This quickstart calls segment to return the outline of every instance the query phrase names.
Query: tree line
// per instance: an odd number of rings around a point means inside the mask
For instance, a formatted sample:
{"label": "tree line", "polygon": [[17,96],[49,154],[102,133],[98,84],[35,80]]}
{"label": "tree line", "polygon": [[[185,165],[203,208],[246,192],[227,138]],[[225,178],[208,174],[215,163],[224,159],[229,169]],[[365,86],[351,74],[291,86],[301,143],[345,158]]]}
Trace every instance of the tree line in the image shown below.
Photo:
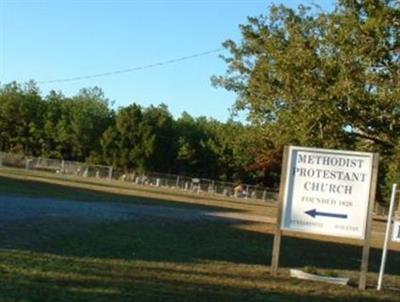
{"label": "tree line", "polygon": [[61,92],[51,91],[43,97],[34,82],[23,84],[13,82],[0,86],[0,151],[86,162],[97,164],[103,164],[126,169],[172,173],[231,181],[264,182],[266,178],[262,171],[253,168],[255,148],[252,144],[255,128],[230,119],[224,123],[210,118],[202,117],[195,118],[185,112],[178,118],[173,118],[166,105],[143,107],[135,103],[114,110],[100,88],[83,88],[73,97],[66,97]]}

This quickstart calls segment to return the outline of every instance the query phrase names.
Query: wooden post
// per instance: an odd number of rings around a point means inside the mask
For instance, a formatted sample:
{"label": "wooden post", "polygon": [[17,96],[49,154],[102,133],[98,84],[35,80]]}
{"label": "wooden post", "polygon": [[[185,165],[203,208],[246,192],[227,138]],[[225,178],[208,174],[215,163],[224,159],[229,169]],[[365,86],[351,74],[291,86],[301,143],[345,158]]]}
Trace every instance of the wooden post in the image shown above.
{"label": "wooden post", "polygon": [[365,236],[362,254],[361,269],[359,283],[359,290],[365,290],[366,286],[368,267],[369,256],[372,226],[372,215],[375,198],[377,182],[379,161],[379,155],[376,153],[374,153],[373,158],[372,170],[371,183],[369,198],[368,212],[365,232]]}
{"label": "wooden post", "polygon": [[271,265],[271,275],[276,277],[279,264],[280,249],[281,241],[281,233],[282,235],[281,226],[282,214],[284,194],[286,182],[287,170],[289,147],[285,145],[283,156],[282,167],[280,181],[280,186],[278,200],[278,204],[277,219],[275,232],[273,246]]}
{"label": "wooden post", "polygon": [[381,290],[382,289],[383,277],[385,269],[387,253],[388,248],[388,244],[390,240],[390,235],[392,226],[394,205],[396,196],[397,188],[397,184],[393,184],[392,189],[392,193],[391,195],[389,211],[387,219],[386,229],[385,236],[382,253],[381,262],[379,273],[377,288],[377,290]]}

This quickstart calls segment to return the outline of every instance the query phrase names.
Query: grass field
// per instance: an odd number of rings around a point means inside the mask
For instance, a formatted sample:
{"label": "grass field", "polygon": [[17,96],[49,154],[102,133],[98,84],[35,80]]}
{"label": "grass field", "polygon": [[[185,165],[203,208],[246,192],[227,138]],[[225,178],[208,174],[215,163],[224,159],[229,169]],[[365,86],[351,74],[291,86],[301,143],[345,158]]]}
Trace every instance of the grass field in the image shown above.
{"label": "grass field", "polygon": [[[400,276],[400,253],[394,250],[389,254],[385,279],[385,290],[381,292],[374,290],[380,258],[380,246],[383,224],[375,221],[374,247],[371,252],[368,282],[369,288],[365,291],[357,291],[358,272],[360,264],[361,249],[355,241],[330,242],[317,238],[283,237],[281,267],[277,279],[269,276],[269,263],[271,258],[273,219],[275,208],[261,203],[235,203],[227,200],[207,199],[163,192],[140,190],[134,191],[122,186],[90,183],[82,184],[70,179],[65,181],[50,176],[44,173],[36,174],[0,169],[0,193],[4,209],[10,209],[10,203],[25,199],[33,210],[45,200],[55,208],[71,203],[78,211],[77,216],[57,209],[57,215],[51,215],[43,209],[34,218],[21,218],[21,213],[9,214],[0,213],[0,301],[172,301],[338,301],[400,301]],[[323,271],[332,271],[351,278],[351,286],[338,286],[292,279],[288,276],[288,268],[314,266]],[[123,207],[132,212],[146,210],[142,214],[131,219],[90,219],[105,205],[117,213]],[[204,213],[226,217],[230,219],[202,219]],[[252,215],[271,218],[257,222],[246,218]],[[84,206],[94,213],[82,220]],[[163,212],[176,213],[164,216]]]}

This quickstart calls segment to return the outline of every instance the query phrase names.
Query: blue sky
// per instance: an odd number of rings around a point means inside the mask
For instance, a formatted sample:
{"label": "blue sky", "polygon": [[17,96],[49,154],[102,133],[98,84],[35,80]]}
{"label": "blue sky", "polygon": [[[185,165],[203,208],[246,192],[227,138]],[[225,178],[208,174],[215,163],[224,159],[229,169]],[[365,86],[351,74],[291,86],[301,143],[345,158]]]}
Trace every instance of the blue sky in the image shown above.
{"label": "blue sky", "polygon": [[[0,80],[2,84],[12,81],[24,82],[32,79],[38,82],[89,75],[143,66],[220,48],[222,42],[229,38],[240,41],[239,24],[246,23],[246,17],[266,14],[270,3],[283,4],[292,7],[311,2],[304,0],[268,1],[220,0],[205,0],[123,1],[119,0],[113,1],[45,1],[0,0]],[[230,115],[229,109],[235,101],[235,95],[220,88],[213,88],[210,82],[210,76],[224,74],[226,69],[225,63],[218,57],[218,52],[193,59],[167,65],[115,75],[71,82],[62,82],[50,84],[38,84],[44,95],[51,89],[60,90],[67,96],[76,94],[80,88],[98,86],[102,88],[107,98],[115,102],[115,107],[128,105],[133,102],[146,106],[165,103],[175,118],[185,111],[194,116],[206,116],[225,121]],[[333,0],[315,1],[326,9],[332,8]],[[228,54],[222,50],[221,54]]]}

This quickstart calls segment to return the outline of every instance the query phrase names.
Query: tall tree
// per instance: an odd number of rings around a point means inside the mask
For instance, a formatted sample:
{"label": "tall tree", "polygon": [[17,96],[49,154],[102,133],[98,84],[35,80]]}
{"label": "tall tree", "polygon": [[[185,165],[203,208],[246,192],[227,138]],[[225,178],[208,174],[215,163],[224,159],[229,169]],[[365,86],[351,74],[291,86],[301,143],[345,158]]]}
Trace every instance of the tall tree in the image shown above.
{"label": "tall tree", "polygon": [[170,172],[175,170],[174,167],[176,162],[177,144],[177,138],[174,121],[166,105],[162,104],[158,106],[151,106],[143,110],[142,133],[142,144],[147,146],[148,151],[144,167],[146,170],[150,170],[162,172]]}
{"label": "tall tree", "polygon": [[179,137],[178,142],[178,171],[181,173],[191,175],[196,175],[200,177],[215,177],[218,173],[218,160],[213,148],[213,142],[215,138],[213,134],[210,130],[209,124],[213,122],[204,117],[194,118],[184,111],[181,117],[177,120],[176,125]]}
{"label": "tall tree", "polygon": [[54,92],[50,92],[46,99],[47,107],[47,111],[45,117],[45,124],[47,147],[46,153],[53,156],[82,161],[89,159],[89,155],[101,154],[100,137],[112,122],[112,112],[108,107],[108,100],[105,98],[101,89],[95,87],[82,89],[77,95],[70,98],[65,98],[62,94]]}
{"label": "tall tree", "polygon": [[101,140],[104,161],[109,164],[120,166],[127,168],[137,168],[143,170],[152,170],[162,172],[168,172],[173,169],[176,156],[176,143],[173,119],[165,105],[161,105],[156,107],[152,106],[144,109],[135,103],[127,107],[122,108],[117,112],[114,125],[110,126],[104,133]]}
{"label": "tall tree", "polygon": [[36,155],[40,154],[41,148],[41,136],[42,138],[44,104],[40,94],[39,90],[34,82],[29,82],[23,86],[14,82],[3,86],[0,90],[0,148],[3,150],[32,155]]}
{"label": "tall tree", "polygon": [[377,151],[385,156],[382,172],[386,170],[388,159],[397,153],[399,142],[400,118],[400,5],[398,1],[390,0],[340,0],[332,13],[319,12],[303,6],[296,10],[281,6],[272,6],[268,15],[249,19],[247,24],[241,26],[243,40],[240,44],[230,40],[223,43],[233,56],[224,58],[229,68],[226,76],[213,77],[214,84],[222,86],[237,93],[236,110],[248,110],[248,118],[253,124],[262,126],[264,138],[270,142],[269,149],[261,153],[272,156],[284,144],[298,144],[312,146],[340,148],[355,148],[360,150]]}

